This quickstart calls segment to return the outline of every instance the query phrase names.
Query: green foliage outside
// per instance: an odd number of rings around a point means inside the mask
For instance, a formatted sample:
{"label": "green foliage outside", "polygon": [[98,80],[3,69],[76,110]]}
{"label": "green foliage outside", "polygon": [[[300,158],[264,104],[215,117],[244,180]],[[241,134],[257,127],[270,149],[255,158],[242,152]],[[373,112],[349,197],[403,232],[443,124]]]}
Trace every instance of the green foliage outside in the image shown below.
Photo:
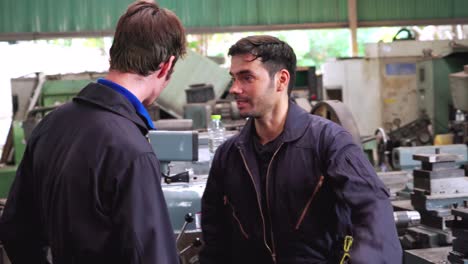
{"label": "green foliage outside", "polygon": [[[258,32],[231,33],[223,34],[213,34],[208,38],[207,51],[206,53],[211,56],[226,56],[227,51],[231,45],[241,38],[250,35],[267,34],[275,36],[289,43],[295,51],[298,62],[298,66],[315,66],[319,69],[328,59],[347,57],[351,56],[351,35],[349,29],[324,29],[322,30],[300,30],[280,31]],[[365,56],[365,43],[375,43],[380,41],[387,42],[391,42],[393,37],[400,28],[392,27],[384,28],[360,28],[357,33],[358,43],[358,56]],[[191,47],[196,46],[200,43],[194,40],[190,44]]]}
{"label": "green foliage outside", "polygon": [[84,47],[95,48],[103,49],[105,46],[104,39],[102,38],[63,38],[59,39],[41,40],[34,41],[37,43],[45,43],[59,46],[64,47],[80,46]]}
{"label": "green foliage outside", "polygon": [[297,36],[291,35],[289,31],[278,35],[279,38],[289,43],[293,48],[295,50],[298,61],[298,66],[321,66],[327,59],[341,57],[346,57],[350,52],[350,32],[346,29],[337,29],[335,30],[315,30],[303,31],[298,34],[303,35],[297,42]]}
{"label": "green foliage outside", "polygon": [[[313,30],[300,30],[278,31],[256,32],[227,33],[204,35],[188,35],[188,47],[193,50],[208,56],[215,56],[227,58],[227,52],[230,46],[243,37],[251,35],[266,34],[275,36],[289,43],[293,48],[297,56],[298,66],[316,66],[318,70],[328,59],[347,57],[351,56],[351,35],[349,29],[317,29]],[[365,43],[375,43],[381,41],[390,42],[400,28],[394,27],[388,27],[384,28],[359,28],[357,33],[358,43],[358,56],[365,56]],[[63,39],[43,40],[35,41],[66,47],[81,46],[101,49],[104,55],[108,52],[104,38],[82,38],[80,39]]]}

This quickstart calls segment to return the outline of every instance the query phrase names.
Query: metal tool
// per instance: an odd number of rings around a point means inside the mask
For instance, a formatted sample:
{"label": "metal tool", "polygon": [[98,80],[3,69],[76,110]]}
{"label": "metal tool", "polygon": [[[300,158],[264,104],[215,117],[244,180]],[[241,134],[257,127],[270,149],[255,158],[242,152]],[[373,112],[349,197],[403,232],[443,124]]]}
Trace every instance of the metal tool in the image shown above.
{"label": "metal tool", "polygon": [[179,255],[184,255],[188,250],[192,248],[196,248],[202,245],[201,239],[199,238],[195,238],[195,240],[188,246],[183,249],[179,252]]}
{"label": "metal tool", "polygon": [[185,230],[188,224],[192,223],[194,221],[194,217],[192,213],[187,213],[185,216],[185,221],[176,239],[176,242],[177,244],[182,237],[185,232]]}
{"label": "metal tool", "polygon": [[397,228],[406,228],[418,225],[420,224],[421,216],[419,212],[417,211],[397,211],[393,213],[395,222]]}

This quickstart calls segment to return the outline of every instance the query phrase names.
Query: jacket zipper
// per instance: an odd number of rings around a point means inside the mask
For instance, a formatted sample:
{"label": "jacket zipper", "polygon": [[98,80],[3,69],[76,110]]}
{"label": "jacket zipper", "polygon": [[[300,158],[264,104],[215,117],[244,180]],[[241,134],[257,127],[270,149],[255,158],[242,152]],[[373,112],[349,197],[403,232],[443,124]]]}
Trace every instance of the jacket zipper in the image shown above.
{"label": "jacket zipper", "polygon": [[230,206],[232,210],[232,214],[234,218],[237,222],[240,228],[241,232],[246,239],[250,238],[249,237],[242,225],[236,214],[233,206],[228,200],[227,196],[225,194],[224,199],[224,204]]}
{"label": "jacket zipper", "polygon": [[319,182],[317,184],[311,196],[308,200],[301,214],[295,227],[295,230],[298,230],[300,226],[304,219],[307,212],[310,207],[312,201],[318,191],[321,187],[324,179],[324,176],[320,176]]}
{"label": "jacket zipper", "polygon": [[273,262],[276,263],[276,254],[274,238],[273,229],[273,224],[271,218],[271,210],[270,210],[268,186],[269,180],[270,168],[272,164],[275,157],[283,145],[284,143],[283,141],[274,153],[271,159],[267,169],[266,180],[266,185],[265,189],[266,195],[266,200],[268,212],[268,214],[270,222],[270,230],[272,246],[273,250],[272,249],[272,254]]}
{"label": "jacket zipper", "polygon": [[258,197],[259,191],[258,193],[257,188],[251,172],[247,164],[244,156],[242,151],[240,147],[238,147],[240,154],[243,160],[243,162],[246,168],[251,179],[256,193],[258,205],[259,206],[260,214],[262,221],[263,233],[264,243],[266,247],[272,256],[274,262],[276,263],[276,257],[274,253],[273,253],[271,249],[268,245],[266,239],[266,232],[265,221],[260,201]]}

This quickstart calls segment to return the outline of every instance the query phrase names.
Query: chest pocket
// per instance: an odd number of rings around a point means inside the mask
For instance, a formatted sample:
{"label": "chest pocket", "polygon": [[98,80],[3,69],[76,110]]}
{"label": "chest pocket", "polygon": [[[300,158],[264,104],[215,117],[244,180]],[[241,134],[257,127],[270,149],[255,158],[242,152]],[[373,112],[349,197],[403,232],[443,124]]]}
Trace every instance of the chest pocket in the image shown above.
{"label": "chest pocket", "polygon": [[295,230],[298,230],[304,219],[309,209],[311,204],[317,193],[320,189],[322,185],[324,180],[324,176],[320,176],[319,182],[317,184],[312,194],[308,200],[307,201],[304,207],[301,212],[300,216],[295,226]]}
{"label": "chest pocket", "polygon": [[240,220],[237,212],[235,207],[229,200],[226,194],[223,198],[224,200],[224,204],[228,213],[228,215],[232,216],[232,219],[234,223],[234,225],[238,227],[242,235],[245,239],[249,239],[249,236],[245,229]]}
{"label": "chest pocket", "polygon": [[[299,200],[302,204],[291,205],[295,208],[295,219],[293,219],[293,228],[297,236],[314,245],[314,247],[322,247],[323,252],[328,252],[334,256],[339,261],[344,255],[343,250],[337,250],[343,248],[343,242],[345,237],[352,239],[349,209],[337,192],[330,179],[326,179],[326,171],[321,165],[325,163],[317,153],[313,153],[314,148],[300,147],[296,147],[294,156],[295,161],[291,161],[291,171],[299,170],[302,167],[308,168],[302,172],[299,171],[299,175],[292,175],[295,173],[290,173],[287,177],[301,177],[300,181],[304,183],[302,186],[297,182],[293,183],[296,189],[308,194],[305,199],[305,195],[301,195]],[[298,203],[298,199],[289,201],[292,203]],[[349,258],[349,249],[345,258]],[[292,196],[299,197],[297,193]],[[318,236],[313,240],[312,236]],[[316,240],[322,240],[322,243]]]}

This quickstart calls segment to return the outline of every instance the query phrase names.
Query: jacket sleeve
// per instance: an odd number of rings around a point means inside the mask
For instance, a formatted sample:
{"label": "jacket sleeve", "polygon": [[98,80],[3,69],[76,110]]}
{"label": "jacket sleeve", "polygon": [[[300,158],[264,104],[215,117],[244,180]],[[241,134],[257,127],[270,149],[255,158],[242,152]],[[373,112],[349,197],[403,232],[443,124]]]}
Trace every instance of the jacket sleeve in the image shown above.
{"label": "jacket sleeve", "polygon": [[388,193],[383,183],[377,176],[371,164],[360,147],[353,143],[351,136],[348,132],[343,131],[338,133],[327,142],[327,173],[338,197],[350,210],[351,228],[352,235],[354,239],[350,252],[351,256],[351,263],[355,264],[372,263],[402,263],[402,250],[399,242],[393,217],[393,212]]}
{"label": "jacket sleeve", "polygon": [[221,178],[223,174],[220,165],[221,160],[219,156],[220,152],[219,147],[213,160],[206,186],[202,199],[202,227],[204,246],[200,253],[200,264],[213,264],[224,263],[227,258],[227,250],[229,250],[229,237],[227,234],[226,218],[224,217],[223,190]]}
{"label": "jacket sleeve", "polygon": [[0,239],[4,247],[11,262],[16,264],[29,263],[49,263],[47,260],[47,248],[41,234],[41,225],[39,221],[40,215],[34,203],[34,177],[31,166],[30,147],[27,146],[23,159],[18,168],[15,179],[10,189],[6,205],[0,221]]}
{"label": "jacket sleeve", "polygon": [[171,224],[166,203],[161,186],[161,176],[159,167],[159,163],[154,153],[147,153],[136,158],[117,183],[117,191],[114,198],[114,211],[113,215],[114,227],[114,231],[117,235],[121,254],[121,263],[129,263],[133,264],[148,263],[168,263],[170,264],[179,262],[175,243],[174,233]]}

